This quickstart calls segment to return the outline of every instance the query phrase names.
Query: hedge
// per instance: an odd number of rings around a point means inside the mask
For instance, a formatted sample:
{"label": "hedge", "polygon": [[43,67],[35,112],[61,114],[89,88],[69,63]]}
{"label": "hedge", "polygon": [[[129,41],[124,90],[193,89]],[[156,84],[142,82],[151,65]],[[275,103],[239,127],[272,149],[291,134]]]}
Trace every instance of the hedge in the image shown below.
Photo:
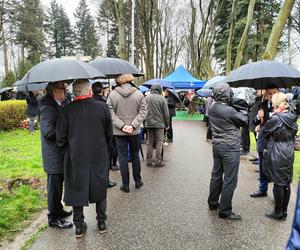
{"label": "hedge", "polygon": [[19,127],[21,122],[25,119],[27,118],[26,110],[27,106],[26,101],[22,100],[7,100],[9,101],[4,101],[0,102],[0,131],[7,131]]}

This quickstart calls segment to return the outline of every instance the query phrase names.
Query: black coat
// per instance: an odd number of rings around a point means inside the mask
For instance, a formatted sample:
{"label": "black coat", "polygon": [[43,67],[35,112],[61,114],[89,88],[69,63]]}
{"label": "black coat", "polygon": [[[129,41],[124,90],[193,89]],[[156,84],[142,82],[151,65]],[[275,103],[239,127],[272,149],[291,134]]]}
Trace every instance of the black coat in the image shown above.
{"label": "black coat", "polygon": [[169,96],[167,96],[167,101],[169,112],[169,116],[172,117],[176,116],[176,100],[174,96],[172,95],[174,94],[169,94]]}
{"label": "black coat", "polygon": [[56,128],[57,116],[59,108],[58,104],[50,95],[46,95],[41,99],[39,104],[40,118],[41,143],[42,149],[42,154],[43,166],[46,173],[51,174],[58,174],[63,173],[63,152],[57,147],[56,142]]}
{"label": "black coat", "polygon": [[266,140],[266,147],[263,152],[264,156],[263,169],[269,180],[273,182],[278,185],[284,186],[292,182],[293,174],[294,152],[294,140],[298,129],[297,124],[297,116],[289,111],[284,113],[277,113],[273,115],[262,129],[261,134]]}
{"label": "black coat", "polygon": [[107,184],[108,152],[107,145],[111,143],[112,135],[112,123],[110,111],[107,105],[91,98],[87,99],[79,100],[73,102],[61,110],[58,118],[57,127],[57,145],[65,149],[64,164],[64,173],[65,187],[64,200],[67,205],[76,206],[86,206],[90,203],[95,203],[100,202],[106,199]]}
{"label": "black coat", "polygon": [[35,95],[31,92],[28,93],[30,94],[26,96],[27,107],[27,111],[28,117],[33,117],[38,115],[39,114],[38,101]]}

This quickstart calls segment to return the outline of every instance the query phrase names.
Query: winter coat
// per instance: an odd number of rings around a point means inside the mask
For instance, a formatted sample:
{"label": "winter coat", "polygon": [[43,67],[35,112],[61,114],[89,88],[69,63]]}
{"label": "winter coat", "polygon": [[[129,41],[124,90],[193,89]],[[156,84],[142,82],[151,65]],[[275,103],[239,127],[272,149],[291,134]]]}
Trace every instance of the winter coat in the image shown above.
{"label": "winter coat", "polygon": [[212,135],[213,145],[221,148],[225,150],[235,151],[239,151],[240,147],[241,135],[240,128],[247,125],[248,118],[247,111],[242,110],[238,111],[233,107],[229,105],[231,101],[233,94],[228,84],[223,84],[213,89],[214,102],[211,106],[209,112],[209,119],[212,131]]}
{"label": "winter coat", "polygon": [[160,86],[161,85],[153,85],[151,88],[151,94],[146,97],[145,99],[147,106],[148,111],[145,123],[145,127],[148,128],[168,128],[169,126],[169,112],[167,102],[165,98],[161,95],[162,90]]}
{"label": "winter coat", "polygon": [[60,112],[57,123],[57,131],[56,138],[58,146],[65,150],[64,161],[64,177],[65,185],[64,202],[70,206],[86,206],[90,203],[95,203],[100,202],[106,199],[108,166],[108,150],[107,145],[111,143],[112,135],[112,124],[110,111],[107,105],[91,98],[74,101],[68,105]]}
{"label": "winter coat", "polygon": [[[140,133],[140,128],[147,115],[147,107],[146,102],[142,93],[130,84],[123,84],[116,87],[110,94],[107,99],[107,103],[110,109],[112,115],[113,127],[113,131],[114,135],[121,136],[125,136],[136,135]],[[122,129],[125,125],[129,126],[133,126],[134,130],[132,134],[128,134],[122,131]]]}
{"label": "winter coat", "polygon": [[35,95],[31,92],[28,93],[30,94],[26,96],[27,109],[27,113],[28,117],[34,117],[39,115],[39,112],[38,101]]}
{"label": "winter coat", "polygon": [[172,95],[174,94],[168,94],[170,95],[166,97],[168,106],[169,112],[170,117],[175,117],[176,115],[176,100],[174,96]]}
{"label": "winter coat", "polygon": [[93,95],[93,98],[98,101],[105,103],[107,102],[107,99],[105,97],[98,95]]}
{"label": "winter coat", "polygon": [[58,174],[63,173],[63,153],[61,149],[57,147],[56,142],[56,131],[57,115],[60,108],[58,103],[54,100],[52,96],[46,95],[40,100],[39,105],[40,126],[41,136],[42,159],[45,172],[49,174]]}
{"label": "winter coat", "polygon": [[211,97],[207,97],[205,101],[205,116],[207,116],[208,118],[209,110],[213,102],[213,98]]}
{"label": "winter coat", "polygon": [[266,142],[266,147],[263,151],[264,158],[263,165],[263,169],[268,179],[278,185],[284,186],[292,182],[293,173],[294,153],[294,140],[298,129],[297,124],[297,116],[290,112],[283,112],[281,113],[277,113],[273,115],[263,128],[260,133],[265,138]]}

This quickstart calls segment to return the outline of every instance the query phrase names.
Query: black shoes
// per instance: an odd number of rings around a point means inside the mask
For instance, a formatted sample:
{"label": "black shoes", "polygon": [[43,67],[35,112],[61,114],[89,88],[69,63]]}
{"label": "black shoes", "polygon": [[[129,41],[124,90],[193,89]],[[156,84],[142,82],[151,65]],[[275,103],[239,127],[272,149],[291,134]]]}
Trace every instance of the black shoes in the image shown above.
{"label": "black shoes", "polygon": [[137,189],[141,188],[144,184],[141,180],[140,182],[135,184],[135,188]]}
{"label": "black shoes", "polygon": [[129,187],[128,187],[121,185],[120,190],[121,190],[126,193],[129,193],[130,191]]}
{"label": "black shoes", "polygon": [[63,229],[72,228],[73,224],[70,222],[68,222],[63,219],[57,219],[57,220],[49,222],[49,227]]}
{"label": "black shoes", "polygon": [[75,237],[77,238],[79,238],[83,237],[87,230],[87,224],[84,222],[81,223],[77,225],[76,224]]}
{"label": "black shoes", "polygon": [[113,165],[111,168],[112,171],[116,171],[120,170],[120,167],[117,165]]}
{"label": "black shoes", "polygon": [[110,188],[115,186],[118,184],[116,182],[108,181],[107,184],[107,188]]}
{"label": "black shoes", "polygon": [[250,194],[250,195],[252,198],[267,197],[267,192],[256,191],[256,192]]}
{"label": "black shoes", "polygon": [[252,164],[255,165],[259,165],[259,161],[257,160],[258,161],[253,161]]}
{"label": "black shoes", "polygon": [[153,165],[158,168],[166,166],[165,165],[165,163],[161,162],[157,162]]}
{"label": "black shoes", "polygon": [[249,159],[250,162],[254,162],[258,161],[258,158],[252,158],[254,159]]}
{"label": "black shoes", "polygon": [[228,215],[219,214],[219,218],[223,219],[234,220],[240,221],[242,219],[240,215],[234,214],[236,213],[231,212],[231,213],[232,214]]}
{"label": "black shoes", "polygon": [[287,217],[287,213],[279,212],[275,212],[277,211],[274,210],[266,212],[266,217],[276,220],[285,220]]}
{"label": "black shoes", "polygon": [[107,232],[107,229],[106,224],[107,223],[103,222],[98,221],[98,229],[100,234],[103,234]]}
{"label": "black shoes", "polygon": [[72,210],[70,211],[61,210],[63,211],[60,213],[60,218],[65,218],[71,216],[73,212]]}

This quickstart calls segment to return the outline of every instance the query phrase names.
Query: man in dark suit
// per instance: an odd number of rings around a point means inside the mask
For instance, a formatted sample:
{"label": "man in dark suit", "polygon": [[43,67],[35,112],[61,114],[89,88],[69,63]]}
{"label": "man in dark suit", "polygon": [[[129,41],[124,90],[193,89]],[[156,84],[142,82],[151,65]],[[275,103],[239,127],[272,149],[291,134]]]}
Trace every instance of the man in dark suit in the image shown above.
{"label": "man in dark suit", "polygon": [[92,92],[87,79],[83,80],[76,80],[73,84],[74,101],[62,109],[58,117],[56,142],[58,146],[65,150],[64,159],[64,167],[65,187],[64,200],[67,205],[73,206],[74,213],[73,220],[76,227],[76,237],[79,238],[83,236],[87,230],[87,226],[84,221],[83,206],[87,206],[91,203],[96,203],[96,209],[99,233],[106,233],[106,201],[107,191],[108,145],[110,145],[112,137],[112,121],[110,111],[107,105],[92,98]]}
{"label": "man in dark suit", "polygon": [[42,157],[43,165],[44,169],[47,174],[47,185],[48,211],[48,222],[50,227],[67,228],[72,227],[72,223],[66,222],[63,218],[71,215],[72,211],[68,212],[63,210],[63,207],[61,202],[64,177],[63,174],[63,153],[56,145],[56,132],[57,114],[60,108],[61,104],[65,99],[66,90],[63,82],[59,82],[55,83],[49,83],[46,89],[47,94],[41,99],[39,104],[40,126],[41,135]]}
{"label": "man in dark suit", "polygon": [[258,191],[254,192],[249,195],[253,198],[265,197],[267,196],[268,184],[268,180],[266,176],[262,170],[263,162],[263,150],[265,147],[266,142],[264,138],[265,137],[260,136],[258,129],[259,130],[261,130],[265,124],[266,124],[270,117],[270,113],[273,112],[272,101],[272,95],[278,92],[278,90],[275,85],[270,85],[267,89],[264,97],[261,104],[261,108],[258,112],[257,114],[252,121],[255,126],[259,126],[257,130],[258,133],[257,144],[257,150],[259,157],[259,182],[260,182]]}

